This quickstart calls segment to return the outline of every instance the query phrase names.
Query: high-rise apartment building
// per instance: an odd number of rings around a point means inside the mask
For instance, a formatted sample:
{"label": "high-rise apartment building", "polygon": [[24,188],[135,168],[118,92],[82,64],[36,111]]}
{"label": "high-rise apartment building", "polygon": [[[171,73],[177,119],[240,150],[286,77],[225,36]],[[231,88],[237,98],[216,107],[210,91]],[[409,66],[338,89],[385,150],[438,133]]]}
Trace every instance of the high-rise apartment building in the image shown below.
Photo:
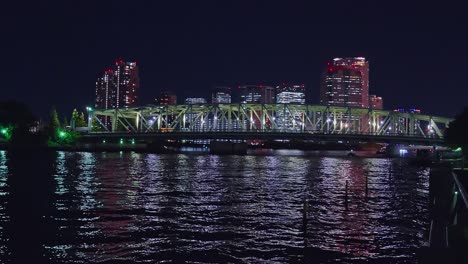
{"label": "high-rise apartment building", "polygon": [[369,108],[369,64],[364,57],[354,57],[352,58],[335,58],[332,63],[328,63],[327,68],[322,77],[322,80],[320,96],[320,101],[322,104],[344,106]]}
{"label": "high-rise apartment building", "polygon": [[227,104],[231,103],[231,88],[229,87],[222,87],[218,86],[220,87],[215,87],[212,91],[212,103],[215,104]]}
{"label": "high-rise apartment building", "polygon": [[276,86],[276,103],[298,104],[305,104],[305,85],[303,84],[299,85],[295,85],[283,83],[280,85]]}
{"label": "high-rise apartment building", "polygon": [[383,108],[383,101],[382,97],[381,97],[374,95],[370,95],[369,98],[370,104],[370,108],[373,109],[382,110]]}
{"label": "high-rise apartment building", "polygon": [[121,59],[116,61],[114,66],[104,72],[103,76],[98,78],[96,84],[96,94],[95,108],[102,109],[125,108],[136,106],[138,102],[139,76],[137,62],[125,62]]}
{"label": "high-rise apartment building", "polygon": [[270,86],[258,85],[242,85],[238,87],[240,102],[243,103],[262,103],[267,104],[274,103],[275,101],[275,93],[274,88]]}

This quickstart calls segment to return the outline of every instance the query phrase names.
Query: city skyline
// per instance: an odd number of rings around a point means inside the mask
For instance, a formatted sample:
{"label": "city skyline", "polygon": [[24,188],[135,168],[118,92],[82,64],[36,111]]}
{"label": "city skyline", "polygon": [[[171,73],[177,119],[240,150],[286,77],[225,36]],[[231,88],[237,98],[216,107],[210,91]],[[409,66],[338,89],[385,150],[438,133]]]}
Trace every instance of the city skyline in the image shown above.
{"label": "city skyline", "polygon": [[[385,109],[417,107],[427,113],[453,117],[462,110],[468,97],[462,70],[468,42],[464,37],[468,27],[464,14],[458,8],[424,6],[414,3],[406,4],[404,8],[392,3],[380,4],[369,2],[312,3],[301,1],[291,4],[255,1],[230,3],[204,2],[187,2],[183,8],[174,3],[152,3],[146,2],[127,4],[112,3],[46,4],[33,3],[26,11],[17,3],[8,3],[5,8],[8,12],[2,19],[3,25],[13,25],[5,30],[5,41],[1,44],[6,52],[1,71],[5,76],[1,96],[3,100],[13,99],[27,103],[39,117],[45,117],[54,105],[60,113],[68,113],[74,108],[83,108],[93,104],[95,92],[92,87],[106,65],[118,58],[137,62],[141,77],[140,104],[152,104],[161,90],[170,89],[183,98],[200,94],[209,100],[213,86],[232,86],[243,84],[277,85],[283,82],[304,84],[311,93],[308,102],[318,105],[319,99],[316,92],[320,85],[320,75],[324,65],[334,57],[366,57],[372,68],[369,78],[371,93],[385,99]],[[111,27],[108,21],[114,21]]]}

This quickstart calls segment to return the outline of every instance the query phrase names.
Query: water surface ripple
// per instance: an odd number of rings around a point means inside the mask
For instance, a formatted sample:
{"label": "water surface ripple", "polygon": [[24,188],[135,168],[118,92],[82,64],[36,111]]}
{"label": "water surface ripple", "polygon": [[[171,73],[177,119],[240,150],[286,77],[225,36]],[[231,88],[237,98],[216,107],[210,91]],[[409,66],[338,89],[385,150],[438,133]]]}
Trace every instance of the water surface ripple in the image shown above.
{"label": "water surface ripple", "polygon": [[[0,150],[0,261],[7,263],[22,259],[24,253],[46,259],[48,263],[138,263],[171,262],[204,263],[208,262],[237,263],[263,262],[276,263],[294,262],[337,263],[416,263],[416,252],[425,242],[428,224],[428,168],[410,167],[401,160],[366,158],[313,157],[296,155],[246,156],[189,155],[181,154],[166,155],[129,153],[86,153],[60,152],[44,154],[18,154]],[[308,221],[304,227],[302,211],[304,202],[308,203]],[[348,201],[346,207],[345,196],[346,181],[348,184]],[[366,177],[368,186],[366,196]]]}

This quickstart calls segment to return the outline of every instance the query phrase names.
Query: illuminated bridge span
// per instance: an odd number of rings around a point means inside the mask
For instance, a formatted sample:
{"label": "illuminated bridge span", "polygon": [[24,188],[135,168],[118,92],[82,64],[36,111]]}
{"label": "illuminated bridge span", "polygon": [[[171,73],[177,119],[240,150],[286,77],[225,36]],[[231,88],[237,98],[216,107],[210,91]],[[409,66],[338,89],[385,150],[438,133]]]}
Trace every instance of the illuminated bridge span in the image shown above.
{"label": "illuminated bridge span", "polygon": [[174,105],[158,106],[150,105],[142,107],[123,109],[96,110],[90,111],[89,124],[99,124],[101,132],[91,132],[89,136],[115,135],[129,137],[143,137],[178,138],[193,139],[197,138],[216,139],[284,139],[288,138],[309,139],[331,138],[338,139],[377,139],[388,140],[392,139],[428,142],[442,142],[444,131],[452,119],[448,118],[417,114],[359,108],[313,105],[273,104],[195,104],[193,105]]}

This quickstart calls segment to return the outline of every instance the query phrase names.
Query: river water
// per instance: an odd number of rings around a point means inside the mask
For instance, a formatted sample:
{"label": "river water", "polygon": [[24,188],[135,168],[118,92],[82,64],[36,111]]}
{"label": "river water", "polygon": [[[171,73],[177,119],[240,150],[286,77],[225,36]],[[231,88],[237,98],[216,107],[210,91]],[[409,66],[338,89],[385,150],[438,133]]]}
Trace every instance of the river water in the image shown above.
{"label": "river water", "polygon": [[[277,263],[417,263],[417,251],[426,243],[428,228],[428,168],[410,166],[400,159],[328,157],[304,154],[296,151],[285,151],[268,155],[222,156],[213,155],[175,154],[166,155],[133,153],[37,152],[16,152],[0,151],[0,263],[58,263],[184,263],[256,263],[260,262]],[[304,225],[302,210],[306,202],[308,206],[307,221]],[[345,203],[346,183],[348,181],[348,199]],[[366,177],[368,184],[366,196]]]}

